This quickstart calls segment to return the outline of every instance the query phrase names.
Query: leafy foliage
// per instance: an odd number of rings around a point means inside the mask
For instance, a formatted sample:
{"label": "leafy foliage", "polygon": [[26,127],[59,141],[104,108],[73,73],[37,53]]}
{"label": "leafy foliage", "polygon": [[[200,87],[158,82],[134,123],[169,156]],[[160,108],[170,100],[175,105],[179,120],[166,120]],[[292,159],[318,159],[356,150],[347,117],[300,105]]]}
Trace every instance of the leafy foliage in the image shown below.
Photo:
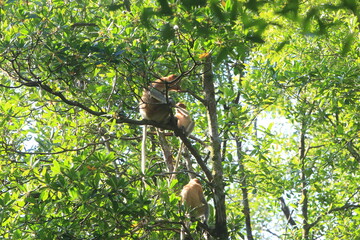
{"label": "leafy foliage", "polygon": [[[172,96],[176,102],[185,102],[196,124],[190,143],[208,168],[214,171],[221,165],[220,184],[208,178],[193,156],[187,155],[193,162],[194,173],[201,178],[210,208],[209,230],[218,227],[220,204],[214,189],[224,188],[226,197],[225,205],[228,235],[233,239],[359,239],[360,211],[359,177],[360,151],[360,106],[359,5],[355,0],[329,1],[237,1],[173,0],[145,1],[129,0],[117,2],[107,0],[97,1],[6,1],[0,2],[0,192],[0,239],[178,239],[180,229],[186,218],[180,206],[179,191],[188,181],[186,166],[182,164],[176,179],[170,182],[156,134],[150,134],[151,144],[148,149],[149,168],[144,177],[139,170],[141,132],[139,126],[148,122],[139,121],[138,104],[142,90],[158,77],[176,74],[182,77],[182,92]],[[211,147],[214,139],[209,127],[207,100],[204,93],[204,61],[211,56],[213,69],[218,131],[221,143],[221,163],[214,164]],[[166,138],[175,156],[181,141],[164,126],[168,134]],[[201,235],[193,223],[190,230],[194,239],[202,239]],[[286,206],[291,214],[286,215]],[[285,199],[285,205],[278,200]]]}

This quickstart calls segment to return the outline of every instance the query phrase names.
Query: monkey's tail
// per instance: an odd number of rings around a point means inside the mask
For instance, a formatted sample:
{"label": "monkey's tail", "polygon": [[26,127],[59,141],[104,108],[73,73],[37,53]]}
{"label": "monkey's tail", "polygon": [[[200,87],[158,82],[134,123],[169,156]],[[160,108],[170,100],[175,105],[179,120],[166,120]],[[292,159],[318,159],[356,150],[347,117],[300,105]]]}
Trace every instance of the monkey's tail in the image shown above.
{"label": "monkey's tail", "polygon": [[146,145],[147,129],[147,125],[143,125],[143,136],[142,141],[141,158],[141,171],[144,175],[145,174],[146,164]]}
{"label": "monkey's tail", "polygon": [[[173,172],[176,172],[181,158],[181,155],[183,151],[184,147],[185,147],[183,142],[181,142],[177,157],[176,158],[176,159]],[[170,180],[171,182],[174,179],[176,174],[172,174]]]}

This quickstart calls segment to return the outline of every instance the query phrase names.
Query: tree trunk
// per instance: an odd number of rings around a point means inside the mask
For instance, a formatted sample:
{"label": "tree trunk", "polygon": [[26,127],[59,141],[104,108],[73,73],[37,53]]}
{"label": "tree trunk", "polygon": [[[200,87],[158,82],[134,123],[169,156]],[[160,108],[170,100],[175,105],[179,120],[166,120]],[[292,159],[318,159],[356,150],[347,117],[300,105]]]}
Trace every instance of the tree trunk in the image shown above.
{"label": "tree trunk", "polygon": [[243,212],[245,216],[245,225],[246,229],[247,237],[248,240],[252,240],[254,239],[252,233],[251,221],[250,210],[247,185],[245,170],[243,163],[243,157],[241,151],[242,145],[241,147],[241,143],[237,138],[236,140],[237,154],[240,171],[241,185],[241,189],[243,198],[242,203],[243,201]]}
{"label": "tree trunk", "polygon": [[305,149],[305,120],[304,122],[303,120],[301,129],[299,153],[299,157],[301,164],[301,172],[302,202],[302,208],[301,206],[303,219],[302,233],[302,237],[304,240],[308,240],[309,238],[309,233],[310,227],[309,229],[308,214],[308,198],[307,183],[306,174]]}
{"label": "tree trunk", "polygon": [[211,144],[211,158],[213,165],[213,179],[212,183],[214,195],[214,201],[216,214],[215,215],[215,231],[217,239],[228,239],[226,216],[224,184],[223,171],[221,153],[221,143],[219,135],[218,127],[217,114],[217,109],[215,96],[214,81],[213,77],[211,56],[209,54],[205,59],[203,71],[203,84],[205,95],[205,99],[207,111],[208,127]]}

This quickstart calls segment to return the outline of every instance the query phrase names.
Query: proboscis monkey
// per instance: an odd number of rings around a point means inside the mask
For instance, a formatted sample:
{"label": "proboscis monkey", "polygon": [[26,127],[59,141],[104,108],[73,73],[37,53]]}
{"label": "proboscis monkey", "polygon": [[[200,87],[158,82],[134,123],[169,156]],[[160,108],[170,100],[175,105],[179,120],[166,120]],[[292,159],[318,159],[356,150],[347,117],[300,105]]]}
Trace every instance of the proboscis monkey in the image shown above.
{"label": "proboscis monkey", "polygon": [[185,135],[188,136],[193,131],[194,127],[194,122],[191,117],[186,107],[186,105],[180,102],[176,104],[176,112],[175,116],[177,119],[177,126],[181,129],[183,129]]}
{"label": "proboscis monkey", "polygon": [[166,122],[170,116],[171,110],[171,103],[166,97],[167,91],[179,91],[180,89],[179,84],[179,80],[176,80],[176,75],[174,74],[167,77],[163,77],[150,84],[149,88],[144,90],[141,98],[141,102],[139,107],[140,113],[144,119],[150,120],[158,122]]}
{"label": "proboscis monkey", "polygon": [[[166,123],[169,119],[172,110],[173,104],[172,100],[167,97],[167,91],[180,91],[179,80],[180,79],[176,79],[176,75],[173,74],[167,77],[163,77],[150,84],[148,88],[144,90],[141,98],[141,102],[139,106],[139,110],[141,115],[144,119],[155,121],[161,123]],[[146,153],[146,145],[147,125],[144,125],[143,128],[142,150],[141,165],[141,169],[142,173],[145,173]]]}
{"label": "proboscis monkey", "polygon": [[[206,226],[209,213],[209,210],[207,202],[205,199],[200,181],[195,178],[190,180],[188,184],[184,186],[181,192],[181,201],[187,211],[187,215],[188,217],[197,219],[200,218],[202,219],[204,224],[205,224]],[[185,239],[185,231],[183,228],[181,232],[181,238],[179,239]],[[185,224],[188,229],[190,223],[188,222]]]}
{"label": "proboscis monkey", "polygon": [[[187,109],[186,108],[185,104],[181,103],[177,103],[176,106],[176,112],[175,117],[177,120],[177,126],[184,131],[184,134],[188,137],[194,128],[194,122],[191,117]],[[176,172],[181,156],[182,152],[184,148],[184,144],[182,143],[181,142],[180,146],[176,160],[174,168],[174,172]],[[173,178],[172,176],[171,180]]]}

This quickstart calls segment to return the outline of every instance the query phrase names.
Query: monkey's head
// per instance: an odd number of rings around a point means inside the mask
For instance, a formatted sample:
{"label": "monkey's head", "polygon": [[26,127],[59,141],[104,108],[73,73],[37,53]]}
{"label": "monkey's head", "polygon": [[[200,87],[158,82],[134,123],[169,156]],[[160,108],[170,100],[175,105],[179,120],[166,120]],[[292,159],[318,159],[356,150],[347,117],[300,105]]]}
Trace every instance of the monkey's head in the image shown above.
{"label": "monkey's head", "polygon": [[194,182],[192,183],[197,184],[201,185],[201,183],[199,179],[195,178],[193,180],[192,178],[190,182]]}
{"label": "monkey's head", "polygon": [[173,75],[170,75],[166,77],[163,77],[160,79],[168,82],[171,82],[175,80],[177,76],[175,74],[171,74]]}
{"label": "monkey's head", "polygon": [[166,89],[169,91],[181,91],[180,84],[180,77],[178,80],[177,77],[175,74],[173,74],[166,77],[161,77],[163,78],[157,79],[153,84],[152,82],[152,87],[153,87],[160,91],[165,91]]}
{"label": "monkey's head", "polygon": [[186,109],[186,105],[180,102],[176,104],[176,107]]}

